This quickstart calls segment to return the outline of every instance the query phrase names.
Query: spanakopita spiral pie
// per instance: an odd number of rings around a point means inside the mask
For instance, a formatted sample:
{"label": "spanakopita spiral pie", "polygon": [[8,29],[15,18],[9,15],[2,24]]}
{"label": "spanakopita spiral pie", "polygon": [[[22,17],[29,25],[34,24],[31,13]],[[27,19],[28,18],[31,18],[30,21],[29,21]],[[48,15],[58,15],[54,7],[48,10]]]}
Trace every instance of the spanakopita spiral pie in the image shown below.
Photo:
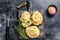
{"label": "spanakopita spiral pie", "polygon": [[43,18],[42,14],[38,11],[33,11],[32,14],[32,18],[31,16],[33,24],[36,25],[42,24],[43,20]]}
{"label": "spanakopita spiral pie", "polygon": [[27,36],[31,38],[35,38],[39,36],[40,34],[40,29],[39,31],[38,27],[34,26],[31,26],[26,28],[26,32]]}

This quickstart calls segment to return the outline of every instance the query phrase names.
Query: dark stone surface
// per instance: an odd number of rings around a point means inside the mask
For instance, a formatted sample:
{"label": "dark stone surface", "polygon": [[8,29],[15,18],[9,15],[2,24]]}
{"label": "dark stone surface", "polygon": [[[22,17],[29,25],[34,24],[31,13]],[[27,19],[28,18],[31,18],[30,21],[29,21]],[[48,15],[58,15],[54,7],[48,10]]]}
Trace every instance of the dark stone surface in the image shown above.
{"label": "dark stone surface", "polygon": [[[40,40],[60,40],[60,0],[30,0],[32,3],[32,7],[33,9],[31,10],[40,10],[42,6],[42,8],[43,8],[45,13],[44,14],[44,20],[45,30],[46,38],[42,39],[37,39]],[[15,29],[17,17],[16,18],[17,14],[18,9],[17,11],[16,6],[22,2],[22,1],[26,1],[24,0],[0,0],[0,40],[5,40],[5,35],[6,37],[5,33],[6,35],[6,20],[8,16],[10,19],[9,23],[10,21],[9,25],[10,23],[9,28],[9,39],[7,40],[18,40],[18,35]],[[48,16],[46,11],[48,7],[48,5],[49,5],[52,4],[56,5],[58,9],[57,13],[53,16],[52,17]],[[24,11],[26,8],[23,8]],[[3,19],[3,20],[2,21],[2,19]],[[3,21],[4,21],[4,22],[3,23]],[[1,27],[1,25],[2,25],[2,26]],[[33,38],[33,40],[34,40],[34,39]]]}
{"label": "dark stone surface", "polygon": [[[33,7],[35,10],[35,8],[39,9],[42,5],[42,7],[45,11],[44,15],[44,19],[45,29],[46,36],[45,40],[60,40],[60,19],[59,21],[60,17],[60,10],[59,12],[60,8],[60,3],[59,5],[60,1],[60,0],[32,0]],[[46,11],[48,7],[50,4],[53,4],[57,6],[58,11],[57,12],[54,16],[50,17],[51,16],[47,15],[47,11]]]}

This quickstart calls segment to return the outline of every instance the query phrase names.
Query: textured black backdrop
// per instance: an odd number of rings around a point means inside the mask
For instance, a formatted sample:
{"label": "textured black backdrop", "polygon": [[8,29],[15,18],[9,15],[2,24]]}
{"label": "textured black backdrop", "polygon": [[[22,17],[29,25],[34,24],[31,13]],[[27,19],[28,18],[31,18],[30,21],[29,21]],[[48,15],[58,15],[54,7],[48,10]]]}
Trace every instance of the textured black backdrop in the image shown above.
{"label": "textured black backdrop", "polygon": [[[32,10],[37,9],[37,10],[41,9],[41,7],[45,10],[44,13],[44,21],[45,27],[44,25],[45,28],[46,38],[42,39],[38,39],[39,40],[60,40],[60,0],[30,0],[32,3]],[[17,17],[18,9],[17,11],[16,6],[22,2],[22,1],[26,1],[24,0],[0,0],[0,40],[5,40],[6,34],[6,22],[7,24],[6,20],[8,16],[10,19],[9,23],[10,21],[9,30],[9,39],[7,40],[18,40],[18,35],[15,29]],[[52,4],[56,5],[58,9],[57,13],[53,16],[52,17],[48,16],[46,11],[48,7],[48,5],[49,5]],[[26,7],[23,7],[25,8],[21,8],[24,10],[26,10]],[[4,21],[4,22],[3,23],[3,21]],[[33,38],[33,40],[34,40],[34,39]],[[36,39],[36,40],[37,40],[37,39]]]}

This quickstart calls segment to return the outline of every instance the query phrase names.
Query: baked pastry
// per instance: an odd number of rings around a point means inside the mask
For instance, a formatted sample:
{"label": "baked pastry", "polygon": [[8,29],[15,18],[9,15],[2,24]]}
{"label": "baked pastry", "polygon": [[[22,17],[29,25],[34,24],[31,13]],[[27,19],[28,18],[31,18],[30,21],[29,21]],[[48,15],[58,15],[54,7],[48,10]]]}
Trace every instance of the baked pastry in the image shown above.
{"label": "baked pastry", "polygon": [[31,26],[26,28],[26,33],[28,37],[33,38],[37,38],[40,34],[40,29],[39,31],[38,27],[34,26]]}
{"label": "baked pastry", "polygon": [[26,22],[22,22],[22,26],[25,27],[27,27],[31,25],[32,23],[32,21],[30,20]]}
{"label": "baked pastry", "polygon": [[22,22],[26,22],[30,20],[30,13],[28,11],[24,11],[20,19]]}
{"label": "baked pastry", "polygon": [[43,18],[42,14],[38,11],[34,11],[33,13],[32,11],[32,18],[31,16],[32,20],[32,22],[35,26],[36,25],[42,24],[43,20]]}

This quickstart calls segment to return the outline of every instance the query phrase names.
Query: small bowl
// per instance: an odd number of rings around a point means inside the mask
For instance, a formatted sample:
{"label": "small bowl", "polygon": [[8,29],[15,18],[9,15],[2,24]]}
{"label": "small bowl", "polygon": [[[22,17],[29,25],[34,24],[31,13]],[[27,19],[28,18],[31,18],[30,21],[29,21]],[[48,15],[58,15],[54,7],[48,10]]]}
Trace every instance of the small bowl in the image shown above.
{"label": "small bowl", "polygon": [[48,12],[51,16],[52,15],[56,14],[57,10],[57,7],[54,5],[49,5],[48,8]]}

